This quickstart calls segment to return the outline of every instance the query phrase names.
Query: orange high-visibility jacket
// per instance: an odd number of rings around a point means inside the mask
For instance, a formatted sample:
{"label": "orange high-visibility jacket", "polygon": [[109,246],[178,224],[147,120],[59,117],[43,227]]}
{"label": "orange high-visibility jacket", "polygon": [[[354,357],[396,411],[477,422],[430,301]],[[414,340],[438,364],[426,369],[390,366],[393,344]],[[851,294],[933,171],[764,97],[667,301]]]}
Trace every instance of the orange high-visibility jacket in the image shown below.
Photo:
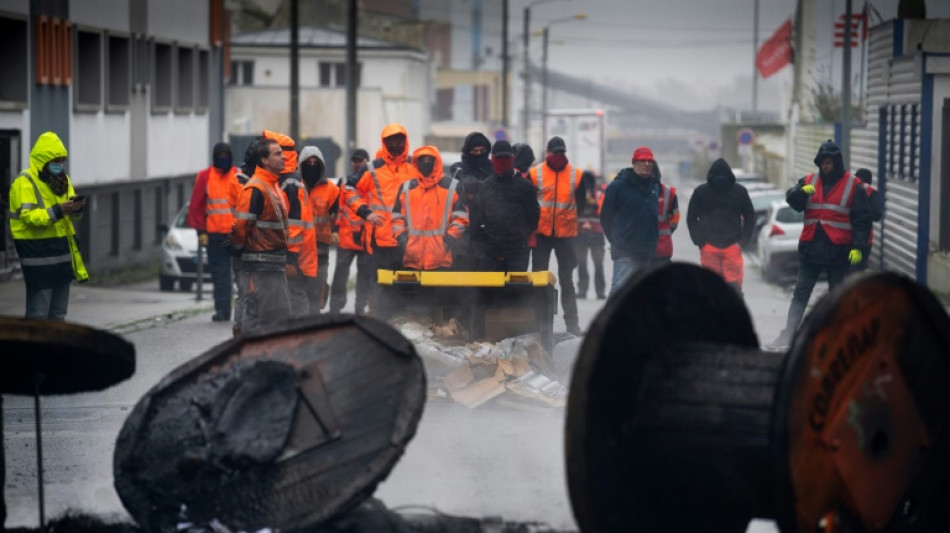
{"label": "orange high-visibility jacket", "polygon": [[316,277],[317,269],[316,244],[313,229],[313,219],[306,190],[296,171],[297,165],[297,155],[294,141],[288,136],[280,133],[264,130],[262,135],[266,138],[276,140],[284,152],[284,168],[280,178],[280,186],[286,202],[288,221],[287,261],[299,269],[303,276]]}
{"label": "orange high-visibility jacket", "polygon": [[310,203],[313,214],[313,220],[317,242],[327,245],[332,245],[332,233],[333,223],[332,216],[340,196],[340,189],[336,184],[324,178],[308,191]]}
{"label": "orange high-visibility jacket", "polygon": [[555,171],[545,161],[531,169],[529,173],[531,181],[538,188],[538,198],[540,206],[540,215],[538,227],[538,233],[545,236],[560,238],[577,237],[577,209],[575,195],[575,189],[580,186],[582,179],[582,171],[572,167],[569,163],[563,170]]}
{"label": "orange high-visibility jacket", "polygon": [[355,211],[348,206],[345,201],[341,190],[346,186],[345,178],[341,178],[339,185],[341,192],[338,201],[339,208],[338,212],[339,214],[336,222],[338,230],[339,240],[338,247],[342,249],[357,250],[363,250],[362,240],[361,235],[364,222],[362,218],[357,215]]}
{"label": "orange high-visibility jacket", "polygon": [[815,193],[809,197],[804,213],[804,227],[799,240],[807,242],[814,239],[816,228],[819,222],[831,242],[837,245],[846,245],[852,242],[853,236],[850,215],[851,206],[854,195],[860,180],[847,172],[837,181],[830,191],[825,191],[821,180],[816,178],[814,172],[805,177],[805,183],[815,186]]}
{"label": "orange high-visibility jacket", "polygon": [[418,177],[418,173],[411,163],[407,130],[400,124],[390,124],[383,128],[381,139],[398,134],[407,135],[405,148],[402,153],[395,155],[390,154],[384,145],[378,154],[382,157],[372,162],[355,184],[347,184],[343,193],[346,204],[364,219],[371,213],[379,215],[383,221],[382,225],[377,227],[368,222],[364,223],[362,234],[363,244],[367,252],[373,253],[373,243],[380,247],[393,247],[398,246],[392,230],[391,216],[400,186],[410,179]]}
{"label": "orange high-visibility jacket", "polygon": [[243,187],[237,176],[237,169],[233,167],[227,172],[223,172],[213,166],[203,170],[197,175],[190,202],[187,218],[188,225],[200,232],[220,234],[226,234],[230,232],[233,222],[233,209],[237,204],[238,198]]}
{"label": "orange high-visibility jacket", "polygon": [[673,203],[676,196],[676,189],[660,182],[661,192],[658,199],[658,228],[659,232],[656,253],[656,257],[665,258],[671,257],[673,253],[672,232],[677,228],[680,216],[678,207],[674,207]]}
{"label": "orange high-visibility jacket", "polygon": [[459,190],[459,180],[443,176],[443,167],[440,154],[434,146],[423,146],[413,153],[414,161],[423,156],[434,156],[435,166],[429,177],[416,178],[404,183],[397,198],[392,218],[392,227],[397,241],[402,234],[407,235],[403,264],[407,269],[429,270],[452,267],[453,257],[445,242],[446,236],[457,240],[461,238],[469,224],[469,218]]}
{"label": "orange high-visibility jacket", "polygon": [[254,269],[252,265],[256,263],[270,267],[282,267],[286,262],[287,240],[287,204],[278,184],[279,176],[257,166],[255,173],[242,190],[235,211],[233,224],[229,239],[232,248],[241,252],[240,258],[244,265]]}

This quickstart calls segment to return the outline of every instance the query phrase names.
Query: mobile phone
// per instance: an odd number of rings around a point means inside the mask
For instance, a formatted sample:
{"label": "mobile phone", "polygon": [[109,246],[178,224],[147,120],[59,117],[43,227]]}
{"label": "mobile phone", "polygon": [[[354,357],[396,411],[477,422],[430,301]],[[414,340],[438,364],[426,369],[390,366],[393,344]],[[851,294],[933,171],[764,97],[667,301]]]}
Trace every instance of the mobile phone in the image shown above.
{"label": "mobile phone", "polygon": [[86,200],[87,199],[87,195],[79,194],[70,199],[76,202],[81,202]]}

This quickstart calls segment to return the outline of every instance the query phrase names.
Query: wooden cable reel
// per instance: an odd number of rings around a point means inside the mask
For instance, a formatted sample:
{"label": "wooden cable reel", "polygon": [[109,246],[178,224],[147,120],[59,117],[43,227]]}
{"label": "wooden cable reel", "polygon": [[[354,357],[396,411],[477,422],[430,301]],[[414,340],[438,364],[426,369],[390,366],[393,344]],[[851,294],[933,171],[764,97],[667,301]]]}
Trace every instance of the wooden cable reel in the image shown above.
{"label": "wooden cable reel", "polygon": [[783,532],[893,532],[940,531],[950,528],[950,437],[946,423],[950,412],[950,318],[930,292],[907,278],[892,273],[852,276],[819,302],[804,321],[787,355],[760,351],[749,315],[740,297],[715,274],[692,265],[676,264],[641,274],[610,299],[589,329],[572,378],[566,429],[566,455],[569,489],[576,519],[585,533],[627,530],[741,532],[754,517],[776,519]]}

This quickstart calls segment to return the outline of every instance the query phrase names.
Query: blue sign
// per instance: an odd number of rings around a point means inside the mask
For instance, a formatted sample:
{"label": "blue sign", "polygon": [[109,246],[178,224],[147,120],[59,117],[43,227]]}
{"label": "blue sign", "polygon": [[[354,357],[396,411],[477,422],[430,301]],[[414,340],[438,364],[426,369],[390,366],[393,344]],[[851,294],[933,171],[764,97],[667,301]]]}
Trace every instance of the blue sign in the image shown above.
{"label": "blue sign", "polygon": [[508,140],[508,133],[505,127],[497,127],[493,132],[493,136],[495,141],[504,140]]}
{"label": "blue sign", "polygon": [[740,129],[737,134],[737,138],[739,145],[744,146],[750,145],[754,143],[755,139],[755,133],[750,129]]}

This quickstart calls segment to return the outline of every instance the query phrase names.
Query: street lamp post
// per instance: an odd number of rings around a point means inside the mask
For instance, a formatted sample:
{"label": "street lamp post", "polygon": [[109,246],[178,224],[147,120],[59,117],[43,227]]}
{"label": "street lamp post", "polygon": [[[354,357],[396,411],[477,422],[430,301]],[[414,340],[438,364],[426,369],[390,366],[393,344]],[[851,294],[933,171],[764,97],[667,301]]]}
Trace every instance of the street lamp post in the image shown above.
{"label": "street lamp post", "polygon": [[576,14],[575,16],[555,20],[548,23],[543,29],[541,34],[543,43],[542,58],[542,143],[546,141],[546,131],[544,131],[543,114],[548,110],[548,60],[549,28],[554,25],[574,21],[582,21],[587,19],[586,14]]}
{"label": "street lamp post", "polygon": [[522,135],[525,141],[528,142],[528,135],[530,115],[530,92],[531,80],[529,62],[529,38],[531,34],[530,29],[530,12],[532,7],[538,5],[555,1],[572,1],[570,0],[535,0],[523,8],[523,54],[524,72],[523,76],[524,80],[523,95]]}

